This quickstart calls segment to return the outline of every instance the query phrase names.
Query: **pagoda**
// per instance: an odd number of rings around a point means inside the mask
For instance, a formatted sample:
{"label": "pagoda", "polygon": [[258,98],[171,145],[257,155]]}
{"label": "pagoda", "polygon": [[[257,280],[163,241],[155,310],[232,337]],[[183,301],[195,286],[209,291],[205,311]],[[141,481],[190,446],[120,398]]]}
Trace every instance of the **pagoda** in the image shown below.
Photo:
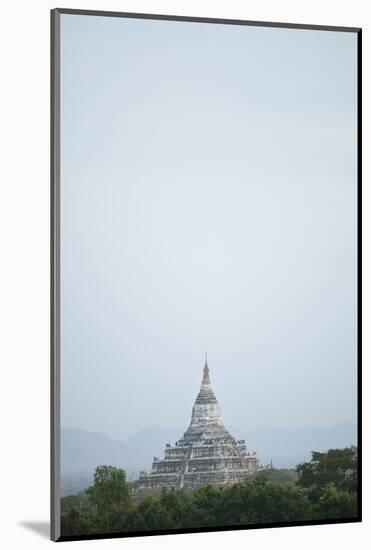
{"label": "pagoda", "polygon": [[259,462],[255,452],[248,452],[244,440],[236,440],[227,430],[224,426],[220,407],[213,390],[211,384],[206,354],[201,387],[193,406],[190,426],[180,439],[172,446],[167,442],[162,460],[154,456],[151,472],[141,471],[139,478],[135,484],[137,491],[149,489],[192,487],[202,484],[227,485],[242,481],[252,476],[259,469]]}

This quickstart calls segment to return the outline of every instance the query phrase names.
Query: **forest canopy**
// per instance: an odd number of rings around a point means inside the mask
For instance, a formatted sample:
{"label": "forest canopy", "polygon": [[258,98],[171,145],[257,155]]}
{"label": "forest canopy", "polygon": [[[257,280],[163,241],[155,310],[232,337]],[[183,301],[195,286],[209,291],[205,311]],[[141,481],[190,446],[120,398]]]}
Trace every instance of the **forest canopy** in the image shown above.
{"label": "forest canopy", "polygon": [[127,481],[125,471],[119,468],[104,465],[96,467],[93,485],[78,495],[67,496],[61,499],[61,527],[62,537],[72,537],[88,535],[176,529],[209,528],[221,526],[228,526],[339,519],[357,519],[357,489],[358,485],[357,470],[358,459],[356,446],[343,449],[332,449],[325,453],[313,452],[311,461],[299,464],[295,470],[262,470],[249,480],[226,487],[201,485],[191,491],[186,489],[163,489],[159,492],[150,492],[138,498]]}

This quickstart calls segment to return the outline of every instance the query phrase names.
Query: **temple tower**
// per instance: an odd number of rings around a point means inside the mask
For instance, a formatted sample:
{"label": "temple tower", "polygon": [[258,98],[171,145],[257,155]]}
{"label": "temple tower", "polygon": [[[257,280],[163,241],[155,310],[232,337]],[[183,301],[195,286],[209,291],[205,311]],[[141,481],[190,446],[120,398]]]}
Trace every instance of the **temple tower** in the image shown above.
{"label": "temple tower", "polygon": [[173,446],[166,444],[163,460],[154,457],[151,473],[141,472],[139,479],[136,483],[136,490],[154,489],[165,487],[193,487],[200,484],[228,485],[248,478],[258,470],[259,462],[255,452],[247,452],[245,440],[235,440],[224,426],[220,407],[212,388],[210,378],[210,374],[206,354],[200,390],[193,406],[190,425],[182,437]]}
{"label": "temple tower", "polygon": [[215,437],[229,435],[224,428],[220,407],[212,389],[206,355],[201,386],[193,407],[190,426],[184,435],[184,439],[191,441],[193,439],[207,439],[211,437]]}

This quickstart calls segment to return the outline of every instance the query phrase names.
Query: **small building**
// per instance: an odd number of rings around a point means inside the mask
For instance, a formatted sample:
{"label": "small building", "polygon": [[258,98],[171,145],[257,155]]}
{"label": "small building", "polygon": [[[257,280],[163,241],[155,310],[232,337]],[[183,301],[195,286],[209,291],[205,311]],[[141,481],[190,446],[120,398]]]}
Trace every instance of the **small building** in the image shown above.
{"label": "small building", "polygon": [[135,483],[135,490],[139,491],[151,489],[192,487],[202,484],[227,485],[242,481],[252,476],[259,468],[259,461],[255,452],[248,452],[244,440],[236,440],[224,427],[220,407],[212,389],[206,355],[201,387],[192,410],[190,426],[180,439],[173,446],[167,443],[165,447],[163,460],[154,456],[151,473],[141,471],[139,478]]}

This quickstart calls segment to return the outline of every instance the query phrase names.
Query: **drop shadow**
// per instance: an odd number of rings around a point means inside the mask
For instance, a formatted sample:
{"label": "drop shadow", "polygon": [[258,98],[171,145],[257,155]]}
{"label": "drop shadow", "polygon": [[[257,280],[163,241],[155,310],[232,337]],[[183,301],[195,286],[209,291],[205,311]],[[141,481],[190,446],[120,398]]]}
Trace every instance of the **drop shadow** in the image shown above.
{"label": "drop shadow", "polygon": [[18,522],[19,525],[36,533],[43,538],[45,538],[49,539],[50,537],[50,523],[46,521],[22,521]]}

